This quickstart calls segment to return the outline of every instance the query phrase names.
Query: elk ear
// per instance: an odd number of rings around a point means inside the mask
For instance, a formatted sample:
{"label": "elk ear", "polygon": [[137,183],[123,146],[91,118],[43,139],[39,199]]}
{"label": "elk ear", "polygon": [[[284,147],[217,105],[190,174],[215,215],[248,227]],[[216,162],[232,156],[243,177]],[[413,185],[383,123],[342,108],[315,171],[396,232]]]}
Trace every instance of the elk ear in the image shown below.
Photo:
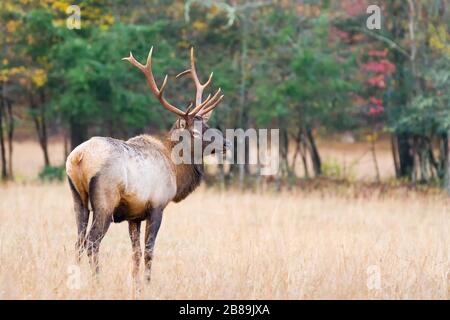
{"label": "elk ear", "polygon": [[179,128],[184,129],[186,126],[186,120],[182,118],[181,118],[177,121],[179,121]]}

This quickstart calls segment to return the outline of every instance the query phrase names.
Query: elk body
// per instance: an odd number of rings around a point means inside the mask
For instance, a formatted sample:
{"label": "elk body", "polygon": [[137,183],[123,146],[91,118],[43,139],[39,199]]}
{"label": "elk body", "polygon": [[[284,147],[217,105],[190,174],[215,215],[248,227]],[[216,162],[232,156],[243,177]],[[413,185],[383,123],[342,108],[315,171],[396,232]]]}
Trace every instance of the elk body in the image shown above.
{"label": "elk body", "polygon": [[[203,164],[185,163],[177,164],[171,157],[171,151],[176,143],[169,138],[174,130],[182,130],[188,133],[191,141],[182,143],[193,143],[194,139],[198,139],[198,126],[194,126],[194,122],[200,122],[203,133],[208,128],[207,121],[212,111],[224,97],[219,97],[220,89],[213,95],[202,101],[203,90],[212,81],[212,73],[206,83],[201,84],[196,73],[193,49],[191,49],[191,68],[176,76],[190,75],[196,86],[195,107],[190,106],[186,111],[182,111],[168,102],[163,95],[167,80],[167,74],[160,89],[156,84],[151,67],[153,47],[144,66],[135,60],[131,53],[127,60],[143,72],[151,90],[165,108],[177,115],[177,119],[166,139],[160,140],[148,135],[141,135],[125,141],[104,137],[94,137],[75,148],[67,158],[66,170],[73,197],[78,233],[76,248],[78,261],[85,247],[93,270],[98,273],[98,256],[100,243],[112,222],[128,221],[130,238],[132,243],[133,269],[133,277],[138,275],[141,256],[140,241],[140,229],[142,221],[146,220],[145,235],[145,250],[144,255],[146,280],[150,280],[150,272],[154,246],[165,208],[170,201],[179,202],[189,195],[201,182],[203,175]],[[93,213],[92,225],[87,233],[90,206]],[[226,144],[221,140],[220,150],[225,152]],[[202,149],[206,145],[202,142]]]}

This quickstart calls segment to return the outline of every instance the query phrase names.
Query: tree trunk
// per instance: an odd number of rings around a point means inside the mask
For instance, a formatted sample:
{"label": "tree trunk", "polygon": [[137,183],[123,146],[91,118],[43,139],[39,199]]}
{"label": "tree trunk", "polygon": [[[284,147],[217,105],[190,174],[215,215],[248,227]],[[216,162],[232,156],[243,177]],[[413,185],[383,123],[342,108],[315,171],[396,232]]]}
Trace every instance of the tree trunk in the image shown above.
{"label": "tree trunk", "polygon": [[1,176],[2,180],[4,180],[8,179],[7,166],[6,154],[4,137],[3,124],[3,118],[4,100],[2,95],[0,103],[0,143],[1,163]]}
{"label": "tree trunk", "polygon": [[375,141],[376,133],[374,132],[372,133],[371,146],[371,152],[375,170],[376,176],[376,182],[379,183],[381,179],[380,180],[380,175],[378,163],[376,154]]}
{"label": "tree trunk", "polygon": [[447,160],[446,167],[446,175],[445,173],[446,180],[445,184],[447,192],[450,194],[450,138],[449,140],[450,134],[450,130],[447,131],[447,135],[446,142],[447,142],[446,149],[447,154],[446,155]]}
{"label": "tree trunk", "polygon": [[10,179],[13,179],[14,176],[13,171],[13,146],[14,124],[14,120],[12,110],[12,103],[10,100],[6,101],[7,127],[8,151],[8,161],[9,159],[8,168],[9,174],[8,174]]}
{"label": "tree trunk", "polygon": [[391,134],[391,148],[393,159],[395,172],[395,176],[398,177],[400,176],[400,162],[398,152],[398,148],[397,137],[393,134]]}
{"label": "tree trunk", "polygon": [[32,93],[29,97],[31,112],[32,117],[38,137],[39,144],[43,153],[44,161],[45,166],[50,166],[50,162],[48,148],[48,142],[47,129],[45,109],[45,95],[42,89],[39,93],[40,99],[39,104],[35,104]]}
{"label": "tree trunk", "polygon": [[285,178],[288,174],[288,165],[287,161],[288,151],[288,136],[286,126],[282,125],[281,124],[280,133],[280,156],[281,154],[280,168],[281,176]]}
{"label": "tree trunk", "polygon": [[449,141],[447,133],[443,133],[440,137],[440,146],[438,170],[438,176],[441,182],[442,181],[446,186],[446,182],[445,180],[449,169],[447,165],[449,153]]}
{"label": "tree trunk", "polygon": [[74,117],[70,120],[70,140],[71,150],[72,150],[76,147],[82,143],[87,140],[88,135],[87,132],[87,128],[86,124],[81,121],[80,122],[78,118]]}
{"label": "tree trunk", "polygon": [[299,154],[300,156],[302,161],[304,172],[304,174],[305,178],[309,178],[309,173],[307,159],[307,144],[305,140],[304,131],[303,127],[299,127],[298,130],[297,134],[294,139],[295,139],[295,144],[296,146],[294,154],[290,168],[290,170],[295,176],[296,174],[296,164],[298,156]]}
{"label": "tree trunk", "polygon": [[43,89],[41,89],[40,92],[40,98],[41,102],[40,106],[41,114],[41,119],[42,141],[41,145],[44,156],[44,161],[46,166],[50,166],[50,162],[48,148],[48,142],[47,125],[45,109],[45,94]]}
{"label": "tree trunk", "polygon": [[412,151],[412,147],[410,139],[410,135],[406,133],[402,133],[397,135],[397,139],[398,151],[400,166],[399,174],[398,178],[405,177],[411,179],[414,167],[414,159]]}
{"label": "tree trunk", "polygon": [[426,154],[429,161],[429,165],[431,177],[433,179],[437,177],[439,177],[439,165],[438,161],[435,156],[433,150],[433,141],[432,137],[430,138],[426,137]]}
{"label": "tree trunk", "polygon": [[296,170],[295,172],[296,167],[296,163],[298,155],[301,153],[302,144],[301,146],[302,136],[302,131],[300,127],[297,134],[295,137],[295,149],[291,165],[291,170],[293,173],[295,177],[296,175]]}
{"label": "tree trunk", "polygon": [[305,131],[307,139],[308,139],[308,143],[310,151],[311,158],[315,175],[315,176],[319,176],[322,174],[321,167],[321,158],[316,144],[315,139],[312,133],[312,129],[308,127]]}
{"label": "tree trunk", "polygon": [[[407,72],[408,68],[407,64],[408,60],[405,58],[405,54],[398,51],[399,50],[393,50],[393,63],[397,66],[397,70],[394,76],[397,84],[397,87],[395,91],[393,105],[398,105],[405,109],[408,104],[409,98],[404,92],[411,92],[411,88],[409,85],[410,76]],[[411,179],[412,177],[414,166],[414,160],[411,142],[412,134],[406,131],[404,131],[396,135],[399,164],[399,169],[397,173],[397,178],[406,178]],[[395,39],[405,39],[406,25],[402,23],[402,19],[400,17],[405,16],[404,2],[400,1],[391,1],[389,10],[392,12],[392,34]]]}
{"label": "tree trunk", "polygon": [[300,152],[304,169],[305,178],[309,179],[309,172],[307,158],[307,148],[306,143],[304,137],[302,137]]}
{"label": "tree trunk", "polygon": [[[246,106],[247,82],[248,74],[247,70],[248,58],[248,18],[249,13],[248,10],[244,10],[242,14],[241,41],[241,53],[240,70],[241,74],[239,94],[239,103],[240,109],[239,124],[241,128],[245,128],[247,124],[247,110]],[[245,143],[245,163],[239,165],[239,184],[240,188],[244,188],[244,182],[245,174],[249,172],[248,163],[248,151],[247,143]]]}
{"label": "tree trunk", "polygon": [[37,115],[36,117],[34,114],[33,119],[38,137],[39,144],[43,153],[44,161],[45,166],[50,166],[50,162],[48,150],[48,145],[45,120],[43,119],[39,119]]}

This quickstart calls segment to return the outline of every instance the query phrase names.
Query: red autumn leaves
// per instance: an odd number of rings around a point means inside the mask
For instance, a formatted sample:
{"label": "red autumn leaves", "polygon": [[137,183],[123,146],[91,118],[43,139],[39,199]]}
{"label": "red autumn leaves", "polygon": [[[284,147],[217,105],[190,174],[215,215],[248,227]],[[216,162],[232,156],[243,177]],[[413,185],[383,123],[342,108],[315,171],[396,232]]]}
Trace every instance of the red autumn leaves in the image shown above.
{"label": "red autumn leaves", "polygon": [[372,106],[369,110],[369,115],[373,115],[384,112],[384,108],[382,104],[382,100],[374,97],[371,97],[369,101]]}
{"label": "red autumn leaves", "polygon": [[[386,58],[388,52],[386,49],[382,51],[376,50],[371,50],[368,52],[368,56],[378,60],[371,60],[367,62],[361,66],[362,70],[370,74],[370,76],[367,82],[368,85],[377,91],[382,90],[386,88],[386,77],[392,74],[396,71],[395,65],[388,60]],[[384,112],[383,101],[373,96],[371,96],[369,100],[370,104],[370,108],[368,114],[372,116]]]}

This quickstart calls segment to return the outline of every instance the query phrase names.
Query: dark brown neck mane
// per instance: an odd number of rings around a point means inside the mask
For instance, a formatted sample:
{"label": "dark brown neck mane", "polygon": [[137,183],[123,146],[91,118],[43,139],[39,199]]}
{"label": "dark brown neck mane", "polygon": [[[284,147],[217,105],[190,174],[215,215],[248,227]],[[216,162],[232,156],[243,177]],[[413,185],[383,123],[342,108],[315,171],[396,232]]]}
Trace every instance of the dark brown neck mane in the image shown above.
{"label": "dark brown neck mane", "polygon": [[[177,192],[173,200],[174,202],[178,202],[184,199],[192,192],[198,187],[202,180],[204,174],[203,163],[199,164],[186,164],[182,163],[180,164],[174,164],[176,175]],[[171,139],[166,139],[165,144],[168,150],[168,156],[171,157],[172,150],[175,144],[179,143],[169,140]]]}

